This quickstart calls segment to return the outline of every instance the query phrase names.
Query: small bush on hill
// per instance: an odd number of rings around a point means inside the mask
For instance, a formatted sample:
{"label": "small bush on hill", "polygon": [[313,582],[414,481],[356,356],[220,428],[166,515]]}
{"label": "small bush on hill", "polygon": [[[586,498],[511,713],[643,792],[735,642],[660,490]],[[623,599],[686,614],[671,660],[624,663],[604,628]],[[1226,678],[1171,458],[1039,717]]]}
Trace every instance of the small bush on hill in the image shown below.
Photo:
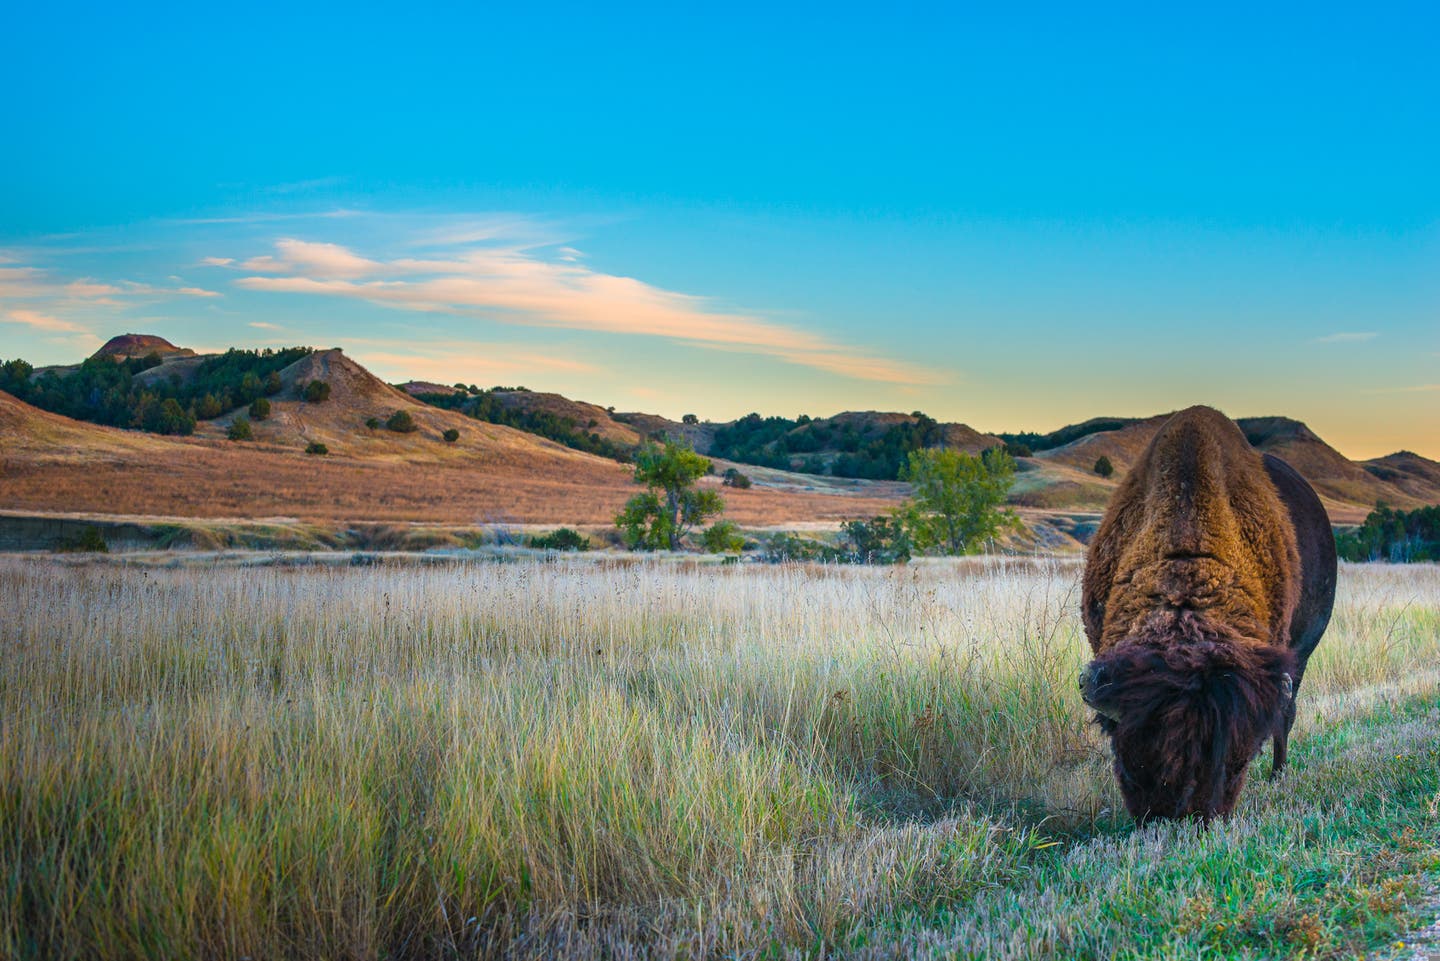
{"label": "small bush on hill", "polygon": [[247,441],[253,439],[253,433],[250,421],[244,418],[236,418],[231,424],[227,432],[228,439],[232,441]]}
{"label": "small bush on hill", "polygon": [[737,469],[732,467],[727,469],[722,476],[723,476],[722,484],[737,489],[748,489],[752,486],[750,478]]}
{"label": "small bush on hill", "polygon": [[365,426],[372,430],[378,430],[381,426],[381,421],[376,417],[371,416],[365,422]]}
{"label": "small bush on hill", "polygon": [[393,432],[408,433],[416,431],[418,428],[410,414],[403,410],[397,410],[386,420],[386,427]]}
{"label": "small bush on hill", "polygon": [[306,448],[305,453],[311,455],[317,455],[321,456],[328,455],[328,447],[324,443],[316,441],[311,441]]}
{"label": "small bush on hill", "polygon": [[457,428],[449,428],[444,431],[442,436],[445,441],[452,444],[458,441],[460,434]]}
{"label": "small bush on hill", "polygon": [[1097,460],[1093,469],[1095,474],[1103,478],[1109,478],[1114,474],[1115,470],[1113,465],[1108,456],[1102,455]]}
{"label": "small bush on hill", "polygon": [[1006,442],[1005,447],[1006,453],[1015,458],[1022,457],[1032,457],[1034,454],[1033,450],[1028,444],[1021,442]]}
{"label": "small bush on hill", "polygon": [[248,409],[249,416],[251,420],[262,421],[268,419],[271,411],[271,405],[269,400],[263,397],[253,400]]}
{"label": "small bush on hill", "polygon": [[561,551],[585,551],[590,549],[589,539],[572,528],[562,527],[543,535],[535,535],[529,538],[529,546],[538,549]]}
{"label": "small bush on hill", "polygon": [[682,418],[682,423],[686,425],[695,425],[699,423],[698,415],[692,414],[685,414]]}
{"label": "small bush on hill", "polygon": [[312,380],[304,387],[303,398],[308,403],[320,403],[329,399],[331,392],[330,384],[322,380]]}

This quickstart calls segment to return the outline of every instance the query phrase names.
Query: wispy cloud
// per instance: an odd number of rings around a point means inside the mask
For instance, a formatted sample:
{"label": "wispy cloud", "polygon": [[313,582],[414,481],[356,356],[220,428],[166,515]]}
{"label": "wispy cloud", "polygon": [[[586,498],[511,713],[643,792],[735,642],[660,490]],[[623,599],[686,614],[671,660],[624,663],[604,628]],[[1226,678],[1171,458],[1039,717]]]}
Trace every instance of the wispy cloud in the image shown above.
{"label": "wispy cloud", "polygon": [[41,331],[61,333],[90,333],[85,328],[73,322],[32,310],[22,309],[8,311],[1,319],[14,323],[22,324]]}
{"label": "wispy cloud", "polygon": [[258,329],[272,331],[277,331],[285,329],[279,325],[273,323],[261,321],[249,322],[247,326]]}
{"label": "wispy cloud", "polygon": [[186,226],[226,225],[238,225],[288,221],[299,221],[321,219],[336,219],[357,216],[359,212],[342,208],[327,211],[315,212],[271,212],[265,211],[241,215],[175,219],[158,222],[164,224]]}
{"label": "wispy cloud", "polygon": [[220,292],[193,286],[162,286],[130,280],[107,281],[87,276],[77,277],[30,265],[8,266],[0,266],[0,319],[52,334],[83,335],[87,340],[96,336],[96,328],[114,321],[132,307],[179,297],[212,298],[221,296]]}
{"label": "wispy cloud", "polygon": [[449,239],[466,238],[460,246],[432,259],[404,258],[381,260],[364,257],[341,245],[286,238],[276,242],[274,253],[249,258],[238,265],[253,274],[235,281],[242,289],[350,298],[399,309],[480,316],[512,324],[658,337],[710,348],[762,355],[852,378],[893,383],[941,383],[948,379],[941,372],[893,359],[749,312],[725,309],[706,298],[667,290],[634,278],[604,273],[579,263],[580,251],[562,246],[547,258],[551,244],[501,243],[497,225],[489,222],[452,232]]}
{"label": "wispy cloud", "polygon": [[1312,343],[1321,344],[1352,343],[1369,341],[1376,337],[1378,333],[1371,331],[1365,332],[1337,332],[1312,339]]}

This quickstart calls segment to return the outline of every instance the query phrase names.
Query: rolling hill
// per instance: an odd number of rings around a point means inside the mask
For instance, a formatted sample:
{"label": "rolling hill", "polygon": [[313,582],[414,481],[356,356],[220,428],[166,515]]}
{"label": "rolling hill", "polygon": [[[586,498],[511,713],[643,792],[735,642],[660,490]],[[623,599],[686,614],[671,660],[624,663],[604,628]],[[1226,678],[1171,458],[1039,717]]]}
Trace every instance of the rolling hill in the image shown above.
{"label": "rolling hill", "polygon": [[[315,352],[281,370],[282,389],[271,397],[271,418],[253,423],[254,441],[230,442],[225,432],[241,410],[201,423],[193,437],[163,436],[90,424],[43,411],[0,391],[0,502],[8,511],[190,518],[291,518],[335,522],[422,522],[460,524],[548,524],[609,525],[616,511],[636,490],[627,465],[574,450],[529,433],[428,406],[381,381],[336,349]],[[729,518],[748,525],[825,523],[882,512],[900,499],[900,485],[786,483],[779,479],[745,491],[726,491]],[[366,427],[367,418],[387,419],[396,409],[408,411],[419,428],[410,434]],[[301,389],[314,378],[331,385],[330,398],[317,404],[301,400]],[[329,456],[306,455],[303,450],[312,440],[327,444]],[[442,439],[442,432],[453,428],[461,436],[452,444]]]}
{"label": "rolling hill", "polygon": [[[905,484],[796,472],[796,467],[831,469],[839,459],[892,446],[895,438],[975,452],[1004,443],[1002,436],[903,413],[855,410],[817,419],[748,418],[726,423],[681,423],[653,414],[620,412],[553,393],[500,389],[484,392],[485,401],[524,416],[495,423],[467,414],[482,398],[444,385],[415,382],[397,387],[384,383],[337,348],[310,352],[277,372],[268,419],[252,421],[253,441],[236,443],[225,437],[244,407],[198,423],[193,438],[166,437],[94,425],[47,413],[0,392],[0,502],[15,509],[230,517],[293,516],[342,520],[470,522],[489,517],[521,523],[607,523],[633,489],[626,465],[568,447],[511,424],[538,418],[564,423],[626,451],[655,436],[680,437],[716,459],[717,472],[736,465],[756,482],[751,491],[726,491],[731,517],[743,523],[804,525],[879,513],[906,496]],[[1032,437],[1040,449],[1020,459],[1011,499],[1033,519],[1098,512],[1167,415],[1144,418],[1097,418]],[[1273,416],[1237,420],[1254,446],[1285,458],[1313,483],[1337,523],[1357,522],[1379,501],[1404,508],[1440,502],[1440,464],[1406,451],[1358,464],[1347,459],[1298,420]],[[122,358],[160,353],[162,364],[135,375],[137,383],[190,379],[208,358],[149,335],[126,334],[107,343],[97,355]],[[398,410],[408,414],[417,428],[404,434],[381,427]],[[329,384],[328,400],[305,402],[303,388],[314,379]],[[1116,467],[1115,476],[1101,479],[1092,468],[1103,455]],[[302,451],[317,441],[329,449],[329,457],[306,456]],[[450,409],[417,399],[434,393],[446,397]],[[452,444],[442,438],[451,429],[459,436]]]}

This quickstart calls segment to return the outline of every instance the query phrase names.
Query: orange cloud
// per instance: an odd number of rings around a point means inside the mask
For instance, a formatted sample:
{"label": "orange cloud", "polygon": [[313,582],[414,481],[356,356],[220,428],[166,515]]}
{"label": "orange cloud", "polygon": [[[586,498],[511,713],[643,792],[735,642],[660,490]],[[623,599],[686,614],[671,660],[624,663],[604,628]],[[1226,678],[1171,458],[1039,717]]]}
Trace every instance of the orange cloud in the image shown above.
{"label": "orange cloud", "polygon": [[400,259],[388,262],[366,259],[336,244],[283,240],[276,244],[276,254],[245,260],[243,267],[274,276],[248,276],[236,283],[249,290],[347,297],[401,309],[466,314],[480,313],[508,323],[660,337],[713,348],[759,354],[857,379],[898,383],[936,384],[949,379],[939,372],[890,359],[752,314],[717,309],[705,298],[662,289],[633,278],[602,273],[583,265],[573,248],[563,248],[559,262],[542,259],[532,248],[495,246],[472,249],[446,260]]}
{"label": "orange cloud", "polygon": [[51,332],[76,333],[90,333],[86,329],[70,321],[36,311],[24,309],[10,310],[6,318],[11,322],[22,324],[40,330]]}

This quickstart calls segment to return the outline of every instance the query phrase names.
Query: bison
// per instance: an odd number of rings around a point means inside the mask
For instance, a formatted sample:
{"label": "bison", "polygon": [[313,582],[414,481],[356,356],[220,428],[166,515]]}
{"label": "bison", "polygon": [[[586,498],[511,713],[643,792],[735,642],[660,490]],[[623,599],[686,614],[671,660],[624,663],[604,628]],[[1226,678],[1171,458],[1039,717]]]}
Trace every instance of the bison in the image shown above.
{"label": "bison", "polygon": [[1111,743],[1114,769],[1129,813],[1141,823],[1153,818],[1228,818],[1243,786],[1248,766],[1269,738],[1274,738],[1272,778],[1283,769],[1298,690],[1309,658],[1329,622],[1336,583],[1336,552],[1328,516],[1310,485],[1282,459],[1253,450],[1236,424],[1214,409],[1193,406],[1166,421],[1113,496],[1086,556],[1082,601],[1084,626],[1094,657],[1079,677],[1081,693]]}

